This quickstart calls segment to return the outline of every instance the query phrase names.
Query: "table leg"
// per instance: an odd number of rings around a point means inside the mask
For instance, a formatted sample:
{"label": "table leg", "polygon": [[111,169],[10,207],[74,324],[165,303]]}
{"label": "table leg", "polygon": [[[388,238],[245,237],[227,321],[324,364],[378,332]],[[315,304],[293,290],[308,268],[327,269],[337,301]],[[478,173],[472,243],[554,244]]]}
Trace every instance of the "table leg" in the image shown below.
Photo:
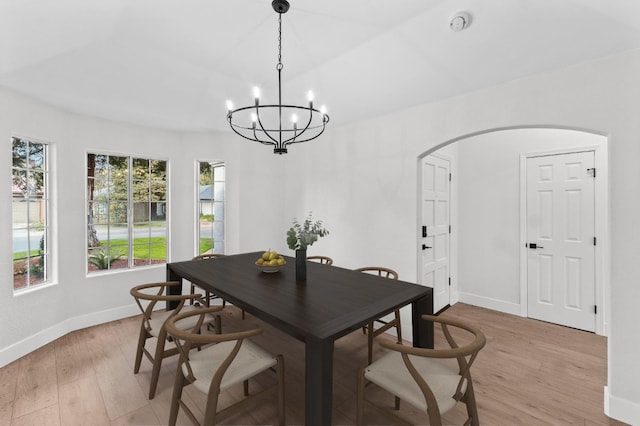
{"label": "table leg", "polygon": [[434,333],[433,322],[421,320],[421,316],[424,314],[433,314],[433,299],[431,295],[427,295],[417,300],[412,303],[412,317],[413,343],[414,347],[433,348],[434,346]]}
{"label": "table leg", "polygon": [[313,337],[307,337],[305,347],[305,426],[326,426],[331,425],[332,417],[332,390],[333,368],[333,355],[334,341],[331,339],[320,339]]}
{"label": "table leg", "polygon": [[[166,282],[173,281],[182,281],[182,277],[177,274],[171,269],[168,263],[166,271]],[[167,293],[171,295],[179,295],[183,292],[181,286],[172,286],[167,288]],[[167,301],[166,304],[166,309],[169,310],[176,309],[179,303],[179,302],[175,301],[171,302]]]}

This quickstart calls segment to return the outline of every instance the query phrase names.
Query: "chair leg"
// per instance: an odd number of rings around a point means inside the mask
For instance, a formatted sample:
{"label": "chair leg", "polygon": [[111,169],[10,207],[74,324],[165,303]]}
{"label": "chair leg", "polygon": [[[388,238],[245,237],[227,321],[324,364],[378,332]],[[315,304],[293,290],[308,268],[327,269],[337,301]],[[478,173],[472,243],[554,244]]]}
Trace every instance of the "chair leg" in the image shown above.
{"label": "chair leg", "polygon": [[179,363],[176,373],[176,378],[174,382],[174,386],[172,394],[171,404],[170,409],[169,426],[174,426],[176,425],[179,408],[179,402],[181,398],[183,387],[185,386],[186,380],[182,372],[181,366]]}
{"label": "chair leg", "polygon": [[367,326],[368,351],[368,364],[372,364],[372,357],[373,343],[374,335],[373,322],[370,322]]}
{"label": "chair leg", "polygon": [[357,378],[357,388],[356,411],[356,426],[363,426],[364,406],[364,396],[365,388],[364,369],[362,368],[358,371]]}
{"label": "chair leg", "polygon": [[153,365],[151,379],[149,394],[149,398],[150,400],[154,398],[159,378],[160,370],[162,362],[164,355],[164,350],[166,338],[166,333],[163,328],[158,337],[156,345],[156,349],[153,361]]}
{"label": "chair leg", "polygon": [[[190,285],[190,294],[194,294],[195,290],[195,286],[192,282]],[[190,299],[190,304],[193,305],[195,300],[196,299],[192,299],[194,298]]]}
{"label": "chair leg", "polygon": [[[221,319],[220,315],[216,315],[214,318],[213,328],[215,329],[216,334],[220,334],[222,333],[221,326]],[[208,322],[206,325],[207,330],[210,331],[212,326],[211,322]],[[200,347],[197,349],[200,350]]]}
{"label": "chair leg", "polygon": [[469,377],[467,385],[467,389],[463,398],[466,405],[469,418],[471,421],[470,425],[474,426],[478,426],[480,425],[478,416],[477,407],[475,396],[471,379]]}
{"label": "chair leg", "polygon": [[[402,343],[402,335],[401,326],[400,311],[396,309],[395,313],[396,323],[396,327],[397,341],[398,343]],[[395,400],[395,410],[399,410],[400,408],[400,399],[396,395]]]}
{"label": "chair leg", "polygon": [[282,426],[286,425],[285,412],[285,393],[284,370],[284,357],[281,355],[277,355],[277,373],[278,389],[278,417],[279,425]]}
{"label": "chair leg", "polygon": [[140,368],[143,354],[143,349],[145,345],[147,339],[149,335],[144,325],[144,321],[142,321],[136,353],[136,357],[134,367],[134,374],[138,373]]}
{"label": "chair leg", "polygon": [[398,343],[402,343],[402,339],[401,322],[400,314],[399,310],[397,310],[395,311],[395,315],[397,326],[396,324],[397,337],[397,341]]}

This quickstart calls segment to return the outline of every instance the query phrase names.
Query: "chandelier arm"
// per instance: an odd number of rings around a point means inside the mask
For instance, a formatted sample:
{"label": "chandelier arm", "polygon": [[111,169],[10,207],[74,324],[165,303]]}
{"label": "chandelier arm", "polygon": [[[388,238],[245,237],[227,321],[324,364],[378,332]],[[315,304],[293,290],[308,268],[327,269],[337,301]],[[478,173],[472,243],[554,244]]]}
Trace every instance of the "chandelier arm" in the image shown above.
{"label": "chandelier arm", "polygon": [[[259,112],[259,108],[257,105],[255,108],[256,110],[257,122],[259,125],[261,130],[267,137],[273,141],[273,144],[277,146],[279,145],[277,140],[271,136],[271,135],[267,129],[265,129],[262,123],[261,118]],[[254,130],[254,135],[256,135],[256,129],[254,127],[253,132]],[[259,140],[257,137],[257,135],[255,140]]]}
{"label": "chandelier arm", "polygon": [[[238,135],[245,139],[250,140],[248,141],[258,142],[265,145],[276,145],[276,144],[270,141],[264,141],[256,137],[249,137],[243,134],[236,129],[236,128],[237,127],[232,125],[231,127],[234,132]],[[247,130],[252,130],[249,128],[239,127],[242,129]]]}
{"label": "chandelier arm", "polygon": [[[323,124],[321,130],[316,134],[306,139],[296,140],[287,142],[285,146],[296,143],[301,143],[310,141],[322,135],[325,130],[325,125]],[[313,129],[321,127],[319,126],[315,126]]]}
{"label": "chandelier arm", "polygon": [[[227,115],[227,120],[229,123],[232,130],[238,135],[245,139],[267,145],[276,145],[270,141],[264,141],[257,137],[256,133],[254,128],[250,128],[237,125],[232,123],[232,112]],[[253,138],[247,136],[241,132],[236,129],[249,130],[253,130],[254,134]]]}
{"label": "chandelier arm", "polygon": [[296,129],[293,136],[285,141],[284,140],[283,146],[286,146],[292,143],[295,143],[296,139],[300,137],[308,130],[313,118],[314,110],[314,109],[310,107],[308,108],[304,107],[300,107],[309,111],[309,119],[307,122],[305,127],[301,129]]}
{"label": "chandelier arm", "polygon": [[[258,135],[255,128],[253,130],[253,136],[254,136],[252,140],[257,141],[265,145],[270,145],[277,146],[277,144],[272,141],[268,140],[262,140]],[[265,134],[268,136],[270,135],[264,131],[261,132]]]}

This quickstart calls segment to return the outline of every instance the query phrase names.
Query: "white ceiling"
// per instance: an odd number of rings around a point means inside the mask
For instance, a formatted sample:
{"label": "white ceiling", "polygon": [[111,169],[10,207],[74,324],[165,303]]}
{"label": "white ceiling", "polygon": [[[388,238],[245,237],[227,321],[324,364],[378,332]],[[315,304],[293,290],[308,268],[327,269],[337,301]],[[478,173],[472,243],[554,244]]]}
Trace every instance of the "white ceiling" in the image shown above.
{"label": "white ceiling", "polygon": [[[316,93],[316,105],[326,104],[333,126],[453,96],[533,74],[545,72],[640,47],[640,0],[290,0],[291,10],[283,16],[283,101],[304,104],[308,88]],[[177,130],[229,130],[225,118],[225,99],[232,98],[237,106],[253,103],[251,86],[261,86],[264,101],[277,99],[277,15],[266,0],[0,0],[0,84],[64,109],[105,118]],[[472,20],[468,29],[458,33],[449,30],[449,19],[458,11],[468,11]]]}

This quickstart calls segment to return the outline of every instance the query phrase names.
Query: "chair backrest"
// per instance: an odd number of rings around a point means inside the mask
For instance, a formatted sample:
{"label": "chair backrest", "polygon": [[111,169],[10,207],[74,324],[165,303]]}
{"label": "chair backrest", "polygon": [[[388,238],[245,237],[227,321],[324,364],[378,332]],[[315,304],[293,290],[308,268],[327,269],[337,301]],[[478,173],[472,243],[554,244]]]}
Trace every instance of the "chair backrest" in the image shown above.
{"label": "chair backrest", "polygon": [[355,271],[368,273],[383,277],[398,280],[398,273],[390,268],[374,266],[369,266],[367,267],[363,267],[355,269]]}
{"label": "chair backrest", "polygon": [[[217,305],[189,311],[183,312],[171,317],[166,321],[165,326],[168,335],[172,337],[177,348],[180,354],[180,364],[184,363],[188,373],[188,378],[191,382],[195,380],[191,366],[189,362],[189,354],[192,347],[209,345],[223,342],[232,341],[236,342],[233,348],[229,353],[224,361],[220,365],[213,378],[212,382],[218,390],[224,374],[238,353],[242,344],[243,339],[260,334],[264,331],[259,327],[252,329],[238,332],[215,334],[205,334],[201,333],[201,327],[205,321],[208,314],[222,310],[222,306]],[[192,328],[185,330],[180,326],[180,322],[194,316],[199,316]]]}
{"label": "chair backrest", "polygon": [[331,265],[333,264],[333,259],[327,256],[317,255],[313,255],[315,256],[308,256],[306,260],[317,261],[322,264]]}
{"label": "chair backrest", "polygon": [[[160,282],[137,285],[130,290],[130,293],[134,298],[144,317],[145,326],[147,330],[151,330],[151,326],[150,321],[152,313],[158,301],[173,302],[178,302],[175,312],[179,312],[182,308],[186,300],[196,299],[202,302],[202,294],[197,293],[189,294],[184,294],[174,295],[164,294],[168,287],[179,286],[183,284],[178,281],[172,281],[168,282]],[[144,308],[143,302],[149,302]]]}
{"label": "chair backrest", "polygon": [[225,256],[224,254],[214,253],[207,253],[199,255],[193,257],[192,260],[201,260]]}
{"label": "chair backrest", "polygon": [[[480,351],[486,344],[485,335],[477,328],[457,320],[441,318],[433,315],[423,315],[420,320],[427,321],[432,321],[434,325],[438,324],[449,346],[448,348],[436,348],[432,349],[407,346],[389,341],[382,340],[378,343],[384,348],[401,353],[405,365],[420,388],[429,406],[437,406],[433,393],[429,385],[419,374],[411,361],[409,355],[429,358],[446,359],[453,359],[457,360],[460,378],[453,397],[457,402],[464,396],[462,390],[465,380],[470,381],[470,368]],[[461,334],[466,334],[465,343],[460,346],[459,342]],[[454,334],[458,335],[458,341],[454,338]]]}

